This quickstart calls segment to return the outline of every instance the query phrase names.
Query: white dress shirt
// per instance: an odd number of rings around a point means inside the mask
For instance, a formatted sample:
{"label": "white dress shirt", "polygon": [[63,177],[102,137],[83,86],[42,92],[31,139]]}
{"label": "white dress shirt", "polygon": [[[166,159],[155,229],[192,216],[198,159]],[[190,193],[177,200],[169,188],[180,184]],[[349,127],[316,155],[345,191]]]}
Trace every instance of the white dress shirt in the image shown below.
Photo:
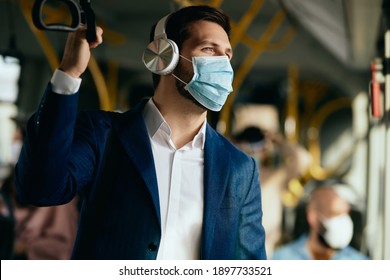
{"label": "white dress shirt", "polygon": [[[171,138],[171,130],[151,98],[146,105],[143,112],[152,147],[158,184],[162,235],[157,257],[158,260],[168,259],[172,260],[183,259],[200,259],[200,246],[203,221],[203,207],[204,151],[206,120],[197,134],[192,141],[181,148],[177,150]],[[51,80],[53,91],[59,94],[73,94],[78,91],[82,80],[74,78],[59,70],[56,70]]]}
{"label": "white dress shirt", "polygon": [[200,247],[201,233],[203,221],[203,183],[204,151],[206,120],[198,133],[191,142],[177,150],[171,138],[171,130],[151,98],[146,105],[144,111],[144,116],[151,141],[152,150],[155,164],[158,184],[160,207],[162,235],[159,249],[157,259],[161,260],[166,259],[200,259]]}

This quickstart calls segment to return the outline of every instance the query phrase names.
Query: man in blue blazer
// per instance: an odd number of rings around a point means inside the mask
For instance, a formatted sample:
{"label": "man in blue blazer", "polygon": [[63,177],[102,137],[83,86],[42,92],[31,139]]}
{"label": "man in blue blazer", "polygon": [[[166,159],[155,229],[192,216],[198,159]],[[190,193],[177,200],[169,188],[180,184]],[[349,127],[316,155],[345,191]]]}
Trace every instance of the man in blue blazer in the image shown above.
{"label": "man in blue blazer", "polygon": [[91,49],[102,43],[102,29],[98,27],[96,42],[86,42],[84,27],[69,35],[60,67],[55,72],[36,112],[29,121],[27,137],[16,168],[18,198],[24,202],[42,206],[67,203],[78,193],[82,199],[79,228],[72,259],[266,259],[264,244],[265,236],[263,227],[259,176],[255,161],[239,150],[209,125],[206,119],[208,110],[219,111],[232,89],[233,70],[230,65],[232,51],[229,39],[230,26],[228,17],[220,10],[206,6],[195,6],[182,9],[161,19],[153,29],[152,39],[144,54],[144,64],[153,74],[155,92],[153,97],[140,103],[130,111],[123,113],[98,111],[78,112],[78,91],[81,81],[80,77],[87,67]]}

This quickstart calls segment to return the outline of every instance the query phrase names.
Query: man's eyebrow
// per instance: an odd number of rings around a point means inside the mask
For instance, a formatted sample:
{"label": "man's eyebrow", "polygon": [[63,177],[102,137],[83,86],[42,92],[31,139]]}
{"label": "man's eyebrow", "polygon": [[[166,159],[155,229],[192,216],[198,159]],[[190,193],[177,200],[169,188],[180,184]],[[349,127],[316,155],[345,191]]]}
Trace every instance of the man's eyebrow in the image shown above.
{"label": "man's eyebrow", "polygon": [[209,39],[207,39],[199,41],[199,45],[209,45],[218,46],[220,45],[216,43]]}

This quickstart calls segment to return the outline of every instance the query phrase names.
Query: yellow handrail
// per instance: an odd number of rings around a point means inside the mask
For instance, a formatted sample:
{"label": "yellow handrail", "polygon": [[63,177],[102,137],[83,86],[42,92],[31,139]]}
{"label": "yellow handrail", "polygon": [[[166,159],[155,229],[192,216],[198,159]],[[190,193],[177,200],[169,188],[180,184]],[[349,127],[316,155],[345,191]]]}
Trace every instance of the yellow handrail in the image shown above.
{"label": "yellow handrail", "polygon": [[352,100],[349,98],[340,98],[329,102],[320,108],[313,117],[310,123],[308,131],[313,130],[317,133],[310,133],[308,141],[308,149],[313,159],[313,163],[309,170],[310,175],[314,178],[318,180],[322,180],[327,178],[340,168],[338,167],[342,164],[349,158],[354,148],[354,145],[351,145],[348,150],[344,151],[339,151],[342,153],[342,157],[339,162],[335,163],[332,167],[321,167],[321,153],[319,135],[319,131],[323,123],[330,114],[338,110],[346,108],[350,108]]}

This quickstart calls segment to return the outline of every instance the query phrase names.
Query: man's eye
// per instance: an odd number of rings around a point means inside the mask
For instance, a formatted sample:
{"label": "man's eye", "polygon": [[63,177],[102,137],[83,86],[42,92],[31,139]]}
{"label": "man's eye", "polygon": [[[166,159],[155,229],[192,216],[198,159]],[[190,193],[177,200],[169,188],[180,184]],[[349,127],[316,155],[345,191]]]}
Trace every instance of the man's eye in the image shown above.
{"label": "man's eye", "polygon": [[205,47],[207,48],[203,48],[203,50],[208,52],[213,51],[213,48],[211,47]]}

